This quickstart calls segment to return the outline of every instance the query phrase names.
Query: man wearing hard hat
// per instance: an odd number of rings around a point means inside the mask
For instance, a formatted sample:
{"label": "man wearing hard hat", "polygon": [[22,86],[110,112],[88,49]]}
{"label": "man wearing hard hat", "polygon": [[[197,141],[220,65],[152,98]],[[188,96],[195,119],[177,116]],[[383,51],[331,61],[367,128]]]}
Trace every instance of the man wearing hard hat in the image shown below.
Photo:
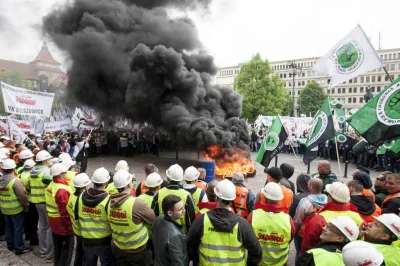
{"label": "man wearing hard hat", "polygon": [[198,178],[200,174],[196,168],[192,166],[190,166],[185,170],[184,174],[185,184],[183,184],[183,188],[191,194],[194,201],[196,212],[196,214],[199,210],[198,204],[201,202],[208,202],[208,199],[206,194],[205,191],[197,187],[196,184]]}
{"label": "man wearing hard hat", "polygon": [[263,259],[259,265],[275,265],[279,266],[287,263],[289,252],[289,242],[293,239],[295,232],[295,228],[293,220],[289,215],[282,212],[282,208],[278,203],[283,197],[282,188],[276,183],[270,181],[261,191],[265,197],[265,201],[256,204],[256,209],[248,216],[247,220],[252,226],[254,232],[258,239],[263,250]]}
{"label": "man wearing hard hat", "polygon": [[[216,265],[212,263],[220,265],[251,265],[258,265],[262,258],[262,250],[259,242],[250,225],[245,219],[238,215],[231,212],[229,207],[236,197],[236,191],[235,187],[231,181],[226,179],[219,182],[214,189],[217,199],[217,208],[199,216],[194,222],[189,231],[187,238],[189,259],[196,265],[200,262],[201,265]],[[246,249],[248,255],[246,260]]]}
{"label": "man wearing hard hat", "polygon": [[384,259],[383,255],[373,246],[367,242],[358,240],[351,242],[344,246],[342,250],[342,255],[343,261],[345,266],[377,266],[400,265],[398,264],[388,264]]}
{"label": "man wearing hard hat", "polygon": [[148,235],[146,224],[152,224],[155,219],[155,215],[152,209],[142,200],[131,195],[130,191],[133,187],[132,182],[133,175],[126,170],[121,169],[116,172],[113,178],[115,186],[119,193],[110,196],[110,202],[108,212],[108,218],[113,232],[112,237],[114,245],[112,249],[116,259],[117,265],[147,265],[151,259],[150,253],[147,247]]}
{"label": "man wearing hard hat", "polygon": [[297,261],[296,266],[309,266],[313,265],[317,266],[332,265],[343,265],[341,252],[344,246],[349,242],[357,240],[359,233],[359,229],[356,223],[348,216],[338,216],[334,218],[324,227],[320,236],[321,243],[304,253]]}

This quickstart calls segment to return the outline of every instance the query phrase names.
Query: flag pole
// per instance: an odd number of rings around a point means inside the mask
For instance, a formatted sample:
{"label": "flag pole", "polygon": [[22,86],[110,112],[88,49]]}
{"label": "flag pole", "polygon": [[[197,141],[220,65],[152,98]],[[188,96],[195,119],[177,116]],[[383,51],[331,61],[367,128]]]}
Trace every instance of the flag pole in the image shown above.
{"label": "flag pole", "polygon": [[291,147],[294,154],[299,167],[302,173],[303,175],[304,173],[304,172],[302,168],[297,155],[290,141],[289,143],[290,147]]}
{"label": "flag pole", "polygon": [[391,76],[389,74],[385,66],[383,66],[383,68],[390,81],[393,82],[393,80]]}
{"label": "flag pole", "polygon": [[13,141],[13,136],[11,126],[9,120],[9,116],[11,116],[11,114],[8,116],[6,116],[7,123],[9,128],[9,132],[11,141]]}
{"label": "flag pole", "polygon": [[339,172],[340,178],[341,183],[343,181],[342,179],[342,175],[340,163],[339,153],[338,150],[337,138],[335,135],[335,142],[336,150],[337,158]]}

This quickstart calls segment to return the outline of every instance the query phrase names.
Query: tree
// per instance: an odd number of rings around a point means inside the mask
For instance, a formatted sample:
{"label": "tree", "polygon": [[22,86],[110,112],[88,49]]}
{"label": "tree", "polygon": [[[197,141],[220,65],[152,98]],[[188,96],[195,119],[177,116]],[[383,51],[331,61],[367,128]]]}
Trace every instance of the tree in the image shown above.
{"label": "tree", "polygon": [[313,117],[317,110],[321,107],[327,96],[323,90],[322,86],[317,83],[318,82],[313,81],[309,83],[308,83],[305,88],[301,91],[300,96],[300,113],[302,114],[309,115],[311,112],[311,117],[312,115]]}
{"label": "tree", "polygon": [[234,87],[237,92],[243,95],[242,117],[246,118],[251,122],[255,121],[258,115],[287,115],[283,112],[287,107],[288,95],[285,89],[285,82],[281,80],[279,76],[274,74],[267,59],[263,61],[261,57],[258,53],[248,62],[242,66],[240,73],[236,78],[234,83]]}

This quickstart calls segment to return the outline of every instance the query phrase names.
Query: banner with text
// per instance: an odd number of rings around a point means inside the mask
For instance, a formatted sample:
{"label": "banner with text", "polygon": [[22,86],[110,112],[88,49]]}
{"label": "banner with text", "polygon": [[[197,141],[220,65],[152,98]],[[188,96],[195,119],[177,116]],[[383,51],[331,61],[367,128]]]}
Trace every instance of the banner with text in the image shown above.
{"label": "banner with text", "polygon": [[29,90],[17,87],[1,82],[2,91],[5,110],[6,113],[10,113],[24,115],[38,115],[48,117],[51,115],[51,110],[53,102],[54,97],[53,93],[42,92]]}
{"label": "banner with text", "polygon": [[0,132],[2,135],[9,136],[9,126],[5,123],[1,121],[0,122]]}
{"label": "banner with text", "polygon": [[71,119],[66,119],[65,120],[59,121],[50,122],[46,122],[44,126],[45,132],[49,132],[66,131],[72,129]]}

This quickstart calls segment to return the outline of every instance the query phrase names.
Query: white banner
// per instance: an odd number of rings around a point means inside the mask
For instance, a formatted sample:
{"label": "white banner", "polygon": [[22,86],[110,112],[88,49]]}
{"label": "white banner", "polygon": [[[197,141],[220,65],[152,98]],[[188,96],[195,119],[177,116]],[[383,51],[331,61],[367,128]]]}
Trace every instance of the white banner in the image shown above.
{"label": "white banner", "polygon": [[26,120],[20,120],[12,118],[9,118],[10,122],[11,120],[15,126],[21,130],[25,132],[27,132],[31,130],[31,125],[30,121]]}
{"label": "white banner", "polygon": [[1,133],[6,136],[10,136],[9,131],[9,126],[5,123],[1,121],[0,122],[0,133]]}
{"label": "white banner", "polygon": [[62,132],[72,129],[71,119],[66,119],[65,120],[59,121],[50,122],[46,122],[44,126],[45,132],[49,132],[64,131]]}
{"label": "white banner", "polygon": [[26,134],[20,129],[16,126],[12,120],[11,118],[8,122],[10,126],[10,129],[11,133],[15,138],[17,144],[19,143],[23,143],[26,137]]}
{"label": "white banner", "polygon": [[72,126],[78,129],[95,129],[99,128],[101,124],[100,121],[100,115],[95,112],[92,110],[85,108],[79,109],[81,108],[76,107],[75,112],[72,118]]}
{"label": "white banner", "polygon": [[1,82],[2,91],[5,110],[6,113],[10,113],[24,115],[36,115],[48,117],[51,115],[51,110],[53,102],[54,97],[54,93],[49,93],[29,90],[17,87]]}

